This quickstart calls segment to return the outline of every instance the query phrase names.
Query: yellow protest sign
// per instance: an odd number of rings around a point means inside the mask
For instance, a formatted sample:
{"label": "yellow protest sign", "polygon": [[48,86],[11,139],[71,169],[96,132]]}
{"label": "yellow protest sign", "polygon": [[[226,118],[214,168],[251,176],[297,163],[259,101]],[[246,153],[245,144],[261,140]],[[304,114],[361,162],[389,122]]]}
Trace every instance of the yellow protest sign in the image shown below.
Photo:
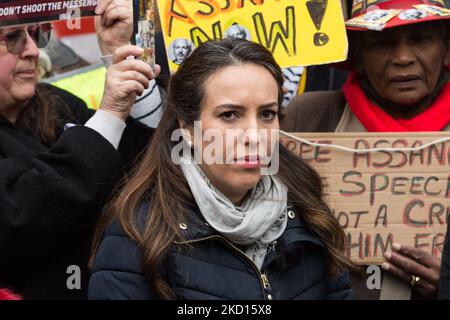
{"label": "yellow protest sign", "polygon": [[341,61],[346,59],[347,51],[347,41],[344,20],[340,0],[190,0],[158,0],[158,6],[170,68],[174,72],[179,64],[200,44],[209,40],[220,39],[226,37],[243,38],[260,43],[270,50],[274,55],[281,67],[303,66]]}
{"label": "yellow protest sign", "polygon": [[[384,261],[383,252],[391,250],[394,242],[414,246],[436,256],[441,257],[447,226],[447,220],[450,213],[450,141],[448,132],[430,133],[295,133],[291,135],[307,140],[306,144],[290,137],[283,137],[283,142],[286,147],[312,165],[326,181],[326,191],[328,204],[339,223],[344,229],[347,237],[347,254],[354,262],[368,264],[380,263]],[[364,152],[332,148],[327,145],[333,145]],[[390,150],[368,151],[374,148],[391,148]]]}

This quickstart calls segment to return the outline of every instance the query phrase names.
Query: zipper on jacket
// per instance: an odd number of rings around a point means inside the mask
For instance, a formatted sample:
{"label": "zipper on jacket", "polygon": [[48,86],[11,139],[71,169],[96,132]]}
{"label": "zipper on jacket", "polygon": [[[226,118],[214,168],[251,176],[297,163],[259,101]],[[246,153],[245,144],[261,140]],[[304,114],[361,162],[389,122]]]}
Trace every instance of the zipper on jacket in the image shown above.
{"label": "zipper on jacket", "polygon": [[268,278],[267,273],[262,273],[261,275],[261,279],[263,283],[264,290],[268,299],[271,300],[273,300],[272,292],[272,288]]}
{"label": "zipper on jacket", "polygon": [[208,237],[180,242],[175,240],[175,244],[187,244],[199,242],[207,240],[215,239],[223,241],[225,244],[238,253],[247,261],[248,261],[253,268],[256,273],[257,273],[265,299],[271,300],[273,299],[272,292],[272,288],[269,281],[267,276],[265,273],[261,273],[259,269],[256,265],[243,251],[238,248],[228,240],[222,236],[217,235],[208,236]]}

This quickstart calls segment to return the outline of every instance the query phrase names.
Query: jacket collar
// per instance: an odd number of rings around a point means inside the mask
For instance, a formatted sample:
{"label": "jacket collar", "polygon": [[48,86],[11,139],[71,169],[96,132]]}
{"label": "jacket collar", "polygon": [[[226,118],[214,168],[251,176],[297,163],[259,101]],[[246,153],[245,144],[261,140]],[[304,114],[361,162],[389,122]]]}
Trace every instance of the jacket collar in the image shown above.
{"label": "jacket collar", "polygon": [[[325,251],[326,246],[307,226],[300,214],[294,211],[294,208],[288,206],[288,221],[285,232],[277,241],[275,247],[270,249],[265,259],[262,269],[266,269],[266,267],[281,258],[283,254],[296,249],[299,245],[306,244],[314,245]],[[203,241],[213,237],[223,237],[206,222],[197,206],[195,205],[186,209],[186,221],[179,224],[183,240],[175,242],[179,244]],[[138,214],[135,218],[137,223],[141,227],[145,225],[146,217],[149,207],[149,202],[144,202],[138,210]]]}
{"label": "jacket collar", "polygon": [[[289,246],[295,243],[306,242],[325,248],[324,243],[316,236],[312,232],[298,213],[292,207],[288,207],[288,221],[285,232],[283,234],[277,242],[278,243],[284,246]],[[186,222],[180,224],[184,241],[198,241],[202,239],[217,235],[219,235],[206,221],[203,217],[198,207],[196,205],[195,207],[191,207],[186,210]]]}

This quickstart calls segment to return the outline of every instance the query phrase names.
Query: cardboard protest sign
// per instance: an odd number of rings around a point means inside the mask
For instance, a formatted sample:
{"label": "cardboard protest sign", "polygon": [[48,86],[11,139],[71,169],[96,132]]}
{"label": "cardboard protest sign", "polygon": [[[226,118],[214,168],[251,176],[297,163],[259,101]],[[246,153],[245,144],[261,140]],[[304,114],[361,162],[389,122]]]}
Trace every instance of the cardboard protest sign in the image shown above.
{"label": "cardboard protest sign", "polygon": [[270,50],[274,55],[281,67],[302,66],[341,61],[346,59],[347,51],[347,42],[340,0],[212,0],[208,1],[194,0],[158,0],[158,6],[170,67],[172,71],[176,70],[179,64],[200,44],[213,39],[217,40],[225,37],[246,39],[260,43]]}
{"label": "cardboard protest sign", "polygon": [[394,242],[411,245],[424,250],[436,256],[441,256],[447,225],[447,218],[450,213],[450,140],[434,144],[421,150],[409,151],[401,151],[397,148],[418,148],[438,139],[449,137],[449,133],[440,133],[312,133],[295,133],[294,135],[315,143],[332,144],[354,149],[363,150],[374,148],[396,148],[396,151],[384,151],[360,153],[319,146],[313,146],[282,136],[282,144],[315,167],[325,180],[328,202],[335,216],[346,232],[348,243],[347,254],[354,262],[370,264],[383,262],[383,252],[390,250]]}
{"label": "cardboard protest sign", "polygon": [[57,20],[75,19],[84,16],[90,16],[95,15],[94,10],[100,0],[0,0],[0,27],[4,26],[38,22]]}

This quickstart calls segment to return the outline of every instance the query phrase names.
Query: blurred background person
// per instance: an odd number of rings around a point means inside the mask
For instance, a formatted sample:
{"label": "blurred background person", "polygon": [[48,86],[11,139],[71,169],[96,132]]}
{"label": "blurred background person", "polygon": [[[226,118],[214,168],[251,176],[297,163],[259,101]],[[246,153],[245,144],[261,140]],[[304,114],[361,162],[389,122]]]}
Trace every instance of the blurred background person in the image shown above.
{"label": "blurred background person", "polygon": [[[450,131],[450,88],[447,67],[450,61],[448,41],[448,16],[428,15],[420,20],[403,20],[396,16],[387,22],[382,31],[372,31],[362,27],[351,27],[347,21],[347,28],[349,40],[349,57],[343,66],[350,68],[351,72],[342,90],[335,91],[306,93],[294,99],[287,108],[282,128],[287,131],[298,132],[403,132],[426,131]],[[425,298],[436,298],[441,260],[421,250],[398,244],[393,247],[393,252],[387,252],[385,256],[387,260],[382,267],[404,281],[411,284],[415,292]],[[379,8],[366,14],[372,14],[377,10],[397,9],[401,12],[409,10],[418,4],[430,4],[438,6],[437,2],[429,2],[425,0],[393,0],[373,2]],[[363,283],[361,289],[363,298],[377,298],[378,290],[369,291]],[[361,10],[354,10],[353,17],[365,15],[367,8],[363,6]]]}

